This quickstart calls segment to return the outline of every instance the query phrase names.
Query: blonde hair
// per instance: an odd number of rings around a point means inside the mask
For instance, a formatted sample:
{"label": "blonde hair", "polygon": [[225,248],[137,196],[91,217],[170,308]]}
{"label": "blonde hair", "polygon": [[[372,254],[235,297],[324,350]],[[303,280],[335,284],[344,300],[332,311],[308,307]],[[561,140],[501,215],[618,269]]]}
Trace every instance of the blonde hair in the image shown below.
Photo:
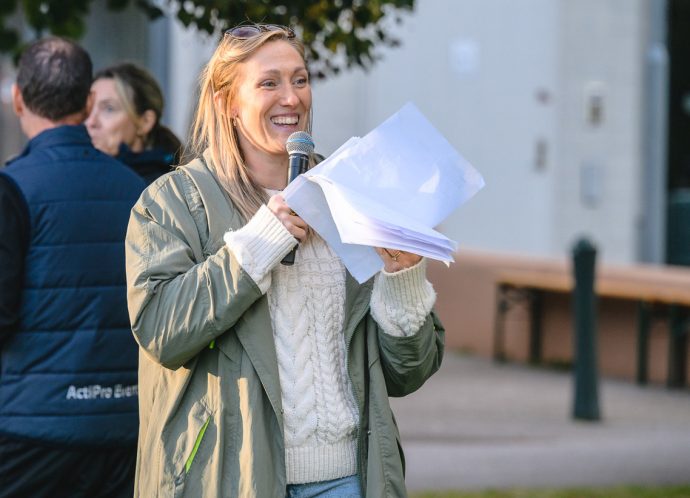
{"label": "blonde hair", "polygon": [[225,35],[200,76],[200,92],[198,104],[191,130],[188,156],[200,157],[207,149],[214,165],[210,165],[214,169],[220,182],[229,195],[233,203],[245,220],[250,219],[267,199],[267,195],[263,189],[253,181],[240,149],[239,138],[232,122],[232,118],[225,112],[218,112],[214,100],[215,92],[222,92],[223,107],[226,111],[236,95],[242,64],[265,44],[276,41],[285,41],[295,48],[306,64],[304,46],[297,38],[289,36],[289,32],[279,29],[259,33],[246,39],[240,39]]}

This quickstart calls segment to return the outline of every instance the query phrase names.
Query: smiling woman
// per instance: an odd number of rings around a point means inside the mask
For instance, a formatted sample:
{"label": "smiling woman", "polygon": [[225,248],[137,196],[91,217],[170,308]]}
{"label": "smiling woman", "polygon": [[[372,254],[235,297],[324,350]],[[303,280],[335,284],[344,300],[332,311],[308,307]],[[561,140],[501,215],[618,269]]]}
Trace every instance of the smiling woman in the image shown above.
{"label": "smiling woman", "polygon": [[[288,157],[286,142],[295,131],[310,132],[312,97],[303,45],[289,28],[271,25],[244,25],[227,32],[202,74],[199,102],[192,135],[191,162],[152,183],[133,209],[126,242],[129,311],[134,334],[141,348],[139,377],[140,431],[136,496],[245,497],[405,497],[402,450],[387,396],[402,396],[417,389],[439,368],[443,349],[443,328],[431,310],[436,296],[425,275],[425,263],[417,254],[381,251],[386,270],[361,286],[350,276],[333,250],[287,205],[279,192],[287,185]],[[300,247],[292,266],[279,264],[299,241]]]}

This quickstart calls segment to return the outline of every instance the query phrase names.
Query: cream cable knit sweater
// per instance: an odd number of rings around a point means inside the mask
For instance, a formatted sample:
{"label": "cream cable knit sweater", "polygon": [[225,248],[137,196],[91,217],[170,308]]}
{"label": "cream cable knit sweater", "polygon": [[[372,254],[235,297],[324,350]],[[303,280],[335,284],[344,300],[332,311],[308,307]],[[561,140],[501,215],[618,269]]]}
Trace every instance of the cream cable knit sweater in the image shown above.
{"label": "cream cable knit sweater", "polygon": [[[337,256],[320,237],[313,235],[298,247],[294,266],[279,265],[279,261],[295,245],[295,240],[272,213],[264,205],[242,229],[226,233],[224,239],[242,266],[263,292],[267,293],[277,353],[284,414],[287,477],[289,483],[317,482],[356,474],[356,434],[359,421],[356,404],[347,370],[345,340],[343,334],[345,290],[345,269]],[[383,272],[376,276],[371,301],[371,314],[386,333],[398,336],[412,335],[420,329],[435,300],[435,294],[425,275],[425,262],[392,275]]]}

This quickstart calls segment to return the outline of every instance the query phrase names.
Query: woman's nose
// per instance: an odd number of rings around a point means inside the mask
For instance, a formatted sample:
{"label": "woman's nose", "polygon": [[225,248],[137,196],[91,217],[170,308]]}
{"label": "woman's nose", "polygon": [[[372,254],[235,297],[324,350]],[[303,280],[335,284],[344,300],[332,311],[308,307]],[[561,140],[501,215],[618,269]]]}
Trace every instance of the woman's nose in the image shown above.
{"label": "woman's nose", "polygon": [[296,92],[292,85],[285,85],[284,88],[282,97],[283,105],[292,106],[296,105],[299,101],[299,97]]}
{"label": "woman's nose", "polygon": [[97,114],[92,112],[87,118],[85,122],[86,127],[89,128],[93,128],[95,127],[97,123],[96,115]]}

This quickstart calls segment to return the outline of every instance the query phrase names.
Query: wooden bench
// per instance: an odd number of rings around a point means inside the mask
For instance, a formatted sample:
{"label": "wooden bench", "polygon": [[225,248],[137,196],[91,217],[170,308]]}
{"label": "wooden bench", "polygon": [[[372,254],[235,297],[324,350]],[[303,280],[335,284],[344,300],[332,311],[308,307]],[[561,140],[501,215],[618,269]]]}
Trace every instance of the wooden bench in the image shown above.
{"label": "wooden bench", "polygon": [[[690,269],[683,267],[638,265],[626,267],[604,267],[596,273],[595,292],[598,297],[629,300],[638,302],[637,333],[637,358],[636,381],[640,384],[646,384],[648,377],[648,356],[650,331],[653,312],[661,310],[669,326],[669,357],[667,383],[668,387],[684,387],[686,382],[687,338],[687,319],[690,308]],[[554,293],[571,294],[574,287],[573,272],[551,268],[545,271],[531,270],[513,270],[499,273],[495,280],[497,293],[493,353],[494,358],[499,361],[505,360],[504,347],[506,314],[513,304],[520,302],[528,304],[530,318],[528,359],[531,363],[541,362],[542,336],[542,302],[544,293]]]}

